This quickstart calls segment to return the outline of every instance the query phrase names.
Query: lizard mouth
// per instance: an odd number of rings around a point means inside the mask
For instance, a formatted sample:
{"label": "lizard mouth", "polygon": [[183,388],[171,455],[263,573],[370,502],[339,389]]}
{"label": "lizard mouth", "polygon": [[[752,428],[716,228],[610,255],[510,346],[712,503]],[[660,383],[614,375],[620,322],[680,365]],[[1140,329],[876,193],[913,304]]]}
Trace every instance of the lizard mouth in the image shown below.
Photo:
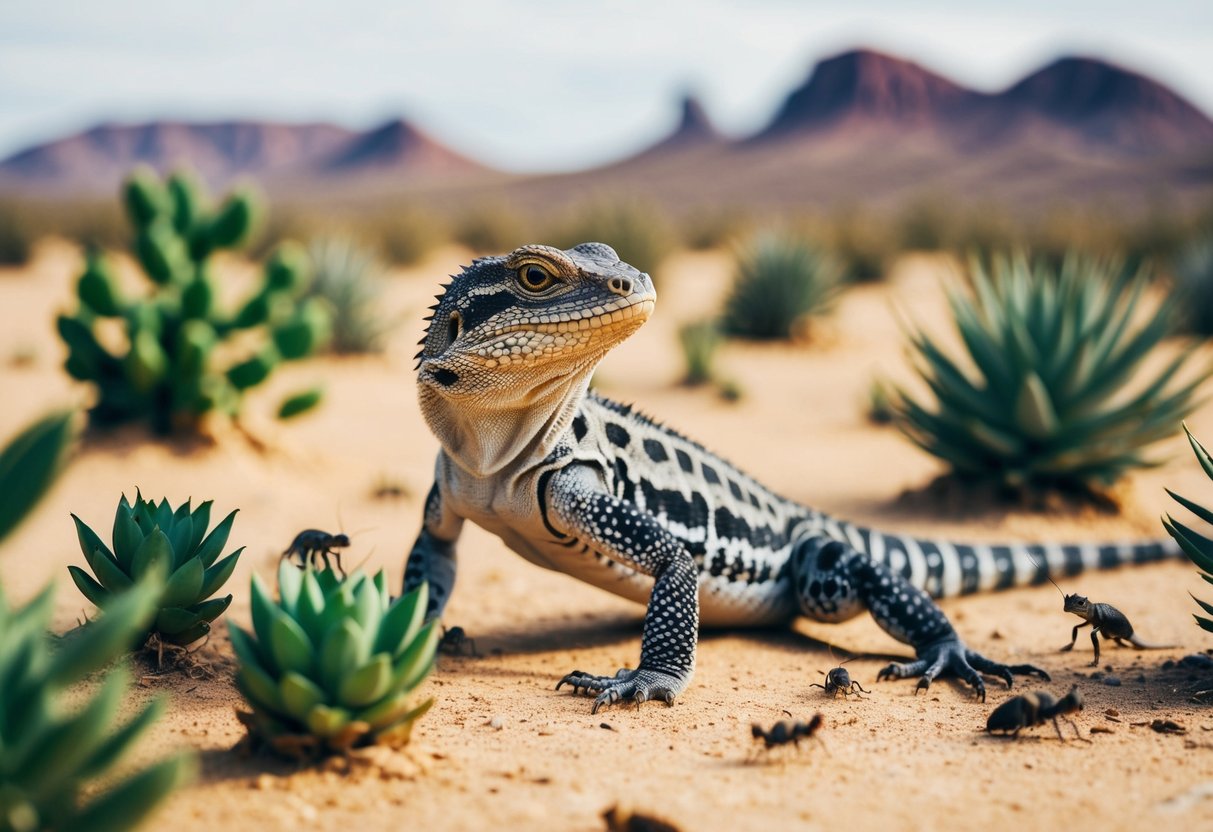
{"label": "lizard mouth", "polygon": [[577,310],[562,314],[535,313],[532,320],[504,327],[468,349],[468,354],[482,359],[488,368],[515,363],[524,363],[575,355],[593,346],[595,351],[610,347],[626,338],[650,317],[655,307],[655,297],[651,294],[640,294],[606,303],[586,310]]}

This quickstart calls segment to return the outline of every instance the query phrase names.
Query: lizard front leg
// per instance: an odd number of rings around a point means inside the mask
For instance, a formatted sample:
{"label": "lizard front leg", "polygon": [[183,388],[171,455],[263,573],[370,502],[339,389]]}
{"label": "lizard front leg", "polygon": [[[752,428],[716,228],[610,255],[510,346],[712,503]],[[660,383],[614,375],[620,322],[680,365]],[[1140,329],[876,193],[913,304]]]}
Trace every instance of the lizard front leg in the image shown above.
{"label": "lizard front leg", "polygon": [[651,516],[632,503],[608,494],[595,469],[580,465],[562,470],[550,479],[546,492],[548,529],[565,538],[574,538],[604,556],[656,578],[645,616],[639,665],[634,669],[623,668],[613,676],[600,676],[573,670],[558,682],[557,689],[566,684],[597,694],[592,710],[623,700],[642,702],[657,698],[669,704],[688,686],[694,672],[699,618],[697,571],[689,551]]}
{"label": "lizard front leg", "polygon": [[1006,665],[992,661],[965,646],[942,611],[926,592],[914,586],[902,576],[843,542],[818,534],[798,542],[793,552],[792,565],[800,607],[804,614],[817,620],[837,622],[852,617],[867,608],[879,626],[896,639],[914,647],[918,661],[891,664],[879,672],[878,680],[919,676],[918,690],[925,690],[940,674],[953,673],[972,686],[981,700],[985,700],[985,685],[981,674],[997,675],[1011,688],[1015,674],[1033,674],[1049,680],[1047,672],[1030,665]]}
{"label": "lizard front leg", "polygon": [[426,615],[427,620],[440,618],[453,590],[456,574],[455,544],[462,527],[462,518],[445,508],[436,482],[427,496],[422,528],[411,550],[406,564],[403,589],[407,593],[423,582],[428,582],[429,591]]}

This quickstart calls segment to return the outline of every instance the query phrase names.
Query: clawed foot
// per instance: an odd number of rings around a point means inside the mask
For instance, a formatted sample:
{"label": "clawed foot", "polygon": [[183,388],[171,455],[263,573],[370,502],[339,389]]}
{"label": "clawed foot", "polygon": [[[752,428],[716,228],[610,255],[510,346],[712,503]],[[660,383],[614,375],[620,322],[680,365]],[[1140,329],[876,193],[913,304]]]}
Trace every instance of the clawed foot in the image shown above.
{"label": "clawed foot", "polygon": [[1046,681],[1050,680],[1049,673],[1032,665],[1005,665],[988,659],[972,650],[967,649],[959,639],[951,639],[919,649],[919,660],[912,662],[891,664],[879,672],[877,679],[881,681],[887,678],[898,679],[921,676],[915,692],[928,689],[933,681],[944,672],[951,672],[971,686],[981,701],[985,701],[986,691],[982,673],[1002,678],[1010,689],[1013,684],[1014,675],[1036,675]]}
{"label": "clawed foot", "polygon": [[592,710],[595,715],[603,705],[611,705],[621,701],[628,700],[640,703],[651,700],[660,700],[671,706],[676,695],[682,691],[686,682],[666,672],[653,670],[622,668],[613,677],[592,675],[576,670],[563,677],[556,685],[557,691],[565,684],[572,685],[575,694],[583,691],[597,694]]}

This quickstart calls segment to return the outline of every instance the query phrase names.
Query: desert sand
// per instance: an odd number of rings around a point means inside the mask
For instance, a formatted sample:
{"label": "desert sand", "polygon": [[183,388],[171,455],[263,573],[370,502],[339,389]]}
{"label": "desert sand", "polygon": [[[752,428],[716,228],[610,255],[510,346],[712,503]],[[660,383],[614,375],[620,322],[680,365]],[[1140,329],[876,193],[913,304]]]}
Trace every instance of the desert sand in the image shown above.
{"label": "desert sand", "polygon": [[[694,683],[674,705],[617,706],[592,716],[589,699],[552,688],[568,670],[612,672],[637,660],[643,608],[524,562],[486,533],[468,527],[460,546],[460,575],[445,621],[474,637],[479,656],[444,657],[425,688],[437,704],[418,724],[408,751],[364,753],[350,763],[308,768],[232,751],[242,736],[230,649],[222,623],[198,657],[211,671],[202,678],[142,668],[131,707],[160,692],[172,696],[169,713],[137,751],[138,763],[185,745],[199,751],[202,775],[153,818],[152,830],[602,829],[602,810],[620,802],[689,830],[1021,828],[1213,828],[1213,711],[1193,699],[1213,678],[1162,665],[1213,647],[1213,637],[1196,628],[1190,595],[1213,596],[1187,561],[1065,579],[1063,587],[1121,607],[1144,638],[1177,647],[1144,653],[1107,647],[1103,678],[1092,678],[1090,640],[1059,654],[1074,623],[1051,586],[945,601],[944,608],[970,646],[996,659],[1039,664],[1054,674],[1046,688],[1059,696],[1077,682],[1089,705],[1075,720],[1089,742],[1059,741],[1048,724],[1009,742],[981,733],[988,713],[1012,694],[992,679],[984,706],[957,683],[942,680],[915,697],[913,681],[874,683],[880,666],[910,654],[865,616],[839,626],[802,622],[785,631],[703,633]],[[939,287],[947,263],[936,258],[906,257],[886,284],[851,289],[811,345],[728,345],[719,364],[746,394],[733,405],[707,391],[678,387],[677,325],[713,312],[728,282],[728,259],[716,254],[680,254],[661,271],[656,316],[601,366],[598,387],[680,428],[790,497],[867,524],[957,539],[1121,539],[1161,536],[1158,514],[1171,509],[1164,485],[1208,504],[1213,491],[1180,436],[1158,447],[1168,465],[1132,475],[1121,490],[1123,513],[960,510],[898,499],[905,490],[920,489],[943,469],[895,432],[866,422],[863,397],[874,373],[909,379],[894,307],[938,331],[948,322]],[[232,582],[231,621],[247,624],[249,574],[272,575],[280,551],[302,527],[343,528],[355,539],[346,561],[386,571],[396,586],[418,525],[436,446],[417,412],[411,366],[423,308],[441,280],[470,255],[448,248],[417,268],[392,274],[386,306],[404,320],[384,357],[318,360],[287,368],[248,400],[249,424],[271,447],[261,454],[233,435],[210,447],[156,444],[133,429],[87,442],[34,516],[0,547],[0,571],[7,594],[23,602],[51,577],[59,581],[56,627],[66,629],[91,610],[66,577],[67,564],[82,564],[68,512],[107,533],[119,493],[215,500],[217,511],[241,510],[230,541],[248,547]],[[62,244],[45,246],[31,267],[0,272],[0,436],[7,436],[48,408],[86,395],[63,374],[52,314],[70,304],[79,254]],[[822,741],[754,757],[749,725],[779,721],[786,711],[801,719],[823,713]],[[328,386],[325,406],[291,424],[267,417],[283,392],[319,377]],[[872,693],[867,700],[830,700],[810,684],[832,664],[830,649]],[[1189,420],[1195,432],[1213,442],[1213,406],[1206,405]],[[404,485],[404,496],[385,500],[372,494],[386,480]],[[1143,723],[1174,720],[1187,734],[1161,734]]]}

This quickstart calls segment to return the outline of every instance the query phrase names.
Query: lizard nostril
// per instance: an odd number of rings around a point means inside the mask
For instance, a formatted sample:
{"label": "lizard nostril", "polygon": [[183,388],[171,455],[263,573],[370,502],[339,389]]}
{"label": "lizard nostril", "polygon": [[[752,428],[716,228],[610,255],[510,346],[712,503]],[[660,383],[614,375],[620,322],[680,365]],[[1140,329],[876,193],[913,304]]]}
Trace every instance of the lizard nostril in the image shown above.
{"label": "lizard nostril", "polygon": [[612,292],[622,296],[625,296],[631,293],[633,285],[631,279],[616,277],[610,279],[608,283],[608,287]]}

